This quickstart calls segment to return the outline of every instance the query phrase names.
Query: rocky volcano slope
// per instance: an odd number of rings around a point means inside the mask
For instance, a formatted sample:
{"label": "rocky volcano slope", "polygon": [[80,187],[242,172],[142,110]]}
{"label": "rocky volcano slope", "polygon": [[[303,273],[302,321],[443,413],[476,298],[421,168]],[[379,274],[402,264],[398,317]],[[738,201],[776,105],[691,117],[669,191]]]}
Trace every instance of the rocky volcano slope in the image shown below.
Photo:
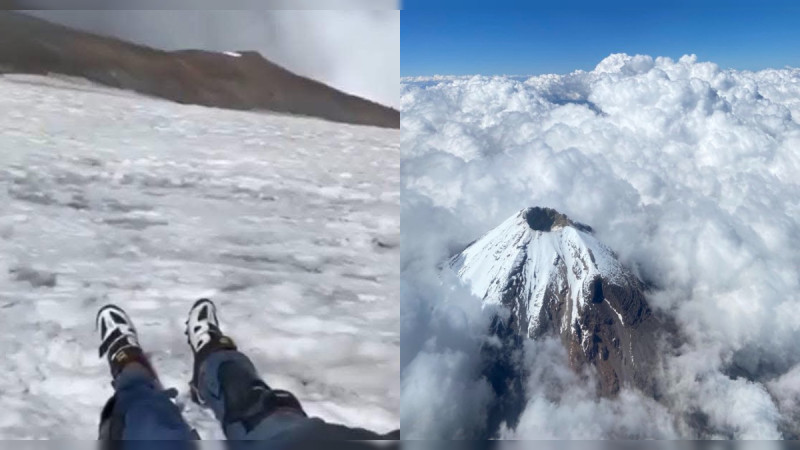
{"label": "rocky volcano slope", "polygon": [[623,386],[634,386],[652,395],[654,390],[652,374],[657,352],[655,335],[660,326],[644,299],[642,283],[618,261],[614,253],[594,237],[590,227],[573,221],[553,209],[543,208],[529,208],[519,212],[473,243],[450,260],[449,265],[484,303],[502,304],[510,309],[511,317],[507,325],[518,334],[530,338],[557,334],[568,350],[571,363],[577,370],[587,363],[596,366],[600,382],[599,390],[602,395],[614,395]]}
{"label": "rocky volcano slope", "polygon": [[102,84],[158,97],[181,103],[245,110],[264,110],[317,117],[333,121],[399,129],[399,111],[344,93],[318,82],[296,75],[265,59],[257,52],[221,53],[192,50],[167,52],[75,30],[15,12],[0,11],[0,73],[62,74],[80,77]]}

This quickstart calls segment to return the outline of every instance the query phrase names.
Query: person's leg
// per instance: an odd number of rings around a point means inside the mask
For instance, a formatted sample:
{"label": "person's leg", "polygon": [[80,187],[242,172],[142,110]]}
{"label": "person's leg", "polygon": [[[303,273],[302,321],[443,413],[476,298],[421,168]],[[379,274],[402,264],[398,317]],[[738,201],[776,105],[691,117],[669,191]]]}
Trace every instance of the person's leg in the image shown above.
{"label": "person's leg", "polygon": [[219,350],[209,354],[203,363],[199,375],[199,393],[213,411],[222,424],[227,437],[231,439],[300,441],[315,440],[370,440],[399,439],[399,432],[382,435],[363,429],[328,423],[318,418],[309,418],[294,395],[286,391],[271,389],[258,375],[251,361],[243,354],[235,350]]}
{"label": "person's leg", "polygon": [[364,429],[356,429],[327,423],[317,418],[309,418],[294,395],[286,391],[273,389],[261,379],[249,358],[237,350],[233,341],[222,333],[218,321],[214,304],[209,300],[201,299],[193,306],[189,316],[186,333],[195,356],[194,372],[192,381],[193,399],[211,408],[221,424],[228,439],[245,439],[297,441],[310,440],[362,440],[395,439],[394,435],[383,436]]}
{"label": "person's leg", "polygon": [[97,319],[97,327],[101,334],[100,357],[107,356],[113,380],[112,385],[116,392],[103,408],[99,430],[99,440],[187,440],[196,439],[196,435],[183,419],[177,407],[171,400],[173,390],[168,392],[162,387],[155,372],[139,346],[137,334],[132,322],[125,312],[116,306],[108,305],[100,310]]}
{"label": "person's leg", "polygon": [[[274,439],[307,421],[307,417],[298,400],[289,392],[271,389],[258,375],[251,361],[243,354],[235,350],[220,350],[210,354],[201,365],[198,377],[198,395],[214,412],[229,439]],[[274,416],[282,418],[274,426],[265,428],[260,426],[264,420]],[[252,433],[259,428],[258,437]]]}
{"label": "person's leg", "polygon": [[[220,331],[215,306],[210,300],[202,299],[196,302],[190,311],[186,333],[195,358],[193,379],[191,383],[193,399],[210,408],[220,422],[228,439],[272,439],[309,420],[296,397],[287,391],[273,390],[260,378],[250,359],[236,349],[234,342]],[[266,433],[261,425],[266,418],[275,416],[280,418]],[[258,436],[252,434],[258,429]]]}

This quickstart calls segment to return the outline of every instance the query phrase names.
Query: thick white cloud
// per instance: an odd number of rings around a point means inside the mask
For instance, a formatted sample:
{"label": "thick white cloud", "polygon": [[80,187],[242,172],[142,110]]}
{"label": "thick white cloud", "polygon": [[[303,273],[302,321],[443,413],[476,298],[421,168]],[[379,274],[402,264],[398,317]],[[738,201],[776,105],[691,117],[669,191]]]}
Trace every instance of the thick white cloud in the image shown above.
{"label": "thick white cloud", "polygon": [[[440,279],[431,271],[425,269],[448,253],[442,248],[427,247],[431,252],[424,256],[419,250],[425,245],[421,240],[416,242],[419,247],[412,249],[403,244],[403,256],[404,277],[401,281],[401,327],[402,333],[401,360],[404,375],[402,379],[401,426],[404,439],[466,439],[480,437],[484,431],[486,412],[493,395],[489,382],[481,376],[480,348],[484,342],[483,331],[489,324],[491,311],[482,311],[478,301],[466,302],[461,301],[470,294],[452,277]],[[425,262],[428,255],[434,258]]]}
{"label": "thick white cloud", "polygon": [[577,374],[566,364],[567,354],[561,342],[556,339],[547,339],[543,341],[529,341],[526,346],[524,362],[530,373],[526,389],[528,402],[517,428],[513,430],[504,429],[499,436],[512,439],[571,439],[590,440],[607,438],[616,439],[640,439],[644,438],[673,439],[679,436],[667,408],[633,390],[623,390],[616,400],[595,397],[596,381],[591,370],[587,368],[586,373]]}
{"label": "thick white cloud", "polygon": [[[655,288],[647,297],[656,310],[675,318],[683,344],[679,352],[666,356],[661,406],[630,393],[599,403],[579,388],[563,402],[547,403],[545,393],[530,388],[528,406],[517,430],[504,433],[517,436],[586,437],[621,435],[660,437],[691,434],[699,421],[712,437],[786,437],[788,419],[800,415],[800,403],[778,397],[798,395],[789,383],[800,358],[800,216],[800,68],[746,72],[727,70],[687,55],[678,60],[619,54],[604,59],[594,71],[520,79],[508,77],[434,77],[403,80],[401,92],[403,139],[402,189],[403,279],[408,288],[402,298],[404,348],[409,330],[430,332],[419,298],[426,295],[434,310],[445,296],[435,282],[419,285],[423,272],[437,273],[436,264],[524,206],[551,206],[595,228],[599,238],[620,254],[620,259]],[[568,411],[622,417],[642,413],[652,417],[664,415],[667,407],[672,423],[659,428],[646,421],[619,426],[619,421],[596,421],[596,429],[574,432]],[[420,345],[404,351],[403,385],[413,385],[416,374],[429,373],[416,366],[426,350]],[[472,327],[463,333],[477,340],[482,330]],[[480,301],[463,294],[459,307]]]}

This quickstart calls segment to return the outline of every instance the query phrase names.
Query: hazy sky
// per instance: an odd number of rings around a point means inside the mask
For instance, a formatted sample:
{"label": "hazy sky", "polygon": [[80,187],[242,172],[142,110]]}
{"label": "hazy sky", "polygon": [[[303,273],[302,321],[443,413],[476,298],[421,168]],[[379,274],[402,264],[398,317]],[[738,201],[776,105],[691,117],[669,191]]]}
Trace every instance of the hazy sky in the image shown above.
{"label": "hazy sky", "polygon": [[[218,51],[235,50],[257,50],[267,58],[297,73],[326,83],[344,91],[394,107],[399,107],[400,39],[400,12],[395,10],[111,10],[39,10],[27,12],[42,18],[101,34],[110,35],[153,47],[171,50],[175,49],[198,48]],[[374,4],[386,6],[386,1]],[[366,3],[358,0],[355,5]],[[30,2],[32,8],[38,2]]]}

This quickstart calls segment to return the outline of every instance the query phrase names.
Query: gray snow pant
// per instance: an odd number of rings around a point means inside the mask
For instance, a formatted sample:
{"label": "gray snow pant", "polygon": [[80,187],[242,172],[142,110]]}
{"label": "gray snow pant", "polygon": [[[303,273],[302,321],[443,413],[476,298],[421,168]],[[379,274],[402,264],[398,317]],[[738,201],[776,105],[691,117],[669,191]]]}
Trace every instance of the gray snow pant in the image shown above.
{"label": "gray snow pant", "polygon": [[[318,440],[364,440],[399,439],[399,432],[380,435],[367,430],[326,423],[321,418],[308,418],[297,399],[289,392],[272,389],[260,379],[251,361],[242,353],[232,350],[224,350],[210,354],[200,369],[198,387],[200,394],[222,425],[226,437],[230,440],[269,440],[280,441],[287,445],[259,445],[255,443],[231,444],[236,448],[284,448],[296,443]],[[148,372],[138,367],[131,367],[123,370],[114,382],[116,393],[108,402],[101,416],[100,439],[139,440],[186,440],[186,446],[171,445],[170,448],[190,447],[189,441],[198,437],[183,419],[177,407],[170,399],[177,393],[173,390],[164,390]]]}

